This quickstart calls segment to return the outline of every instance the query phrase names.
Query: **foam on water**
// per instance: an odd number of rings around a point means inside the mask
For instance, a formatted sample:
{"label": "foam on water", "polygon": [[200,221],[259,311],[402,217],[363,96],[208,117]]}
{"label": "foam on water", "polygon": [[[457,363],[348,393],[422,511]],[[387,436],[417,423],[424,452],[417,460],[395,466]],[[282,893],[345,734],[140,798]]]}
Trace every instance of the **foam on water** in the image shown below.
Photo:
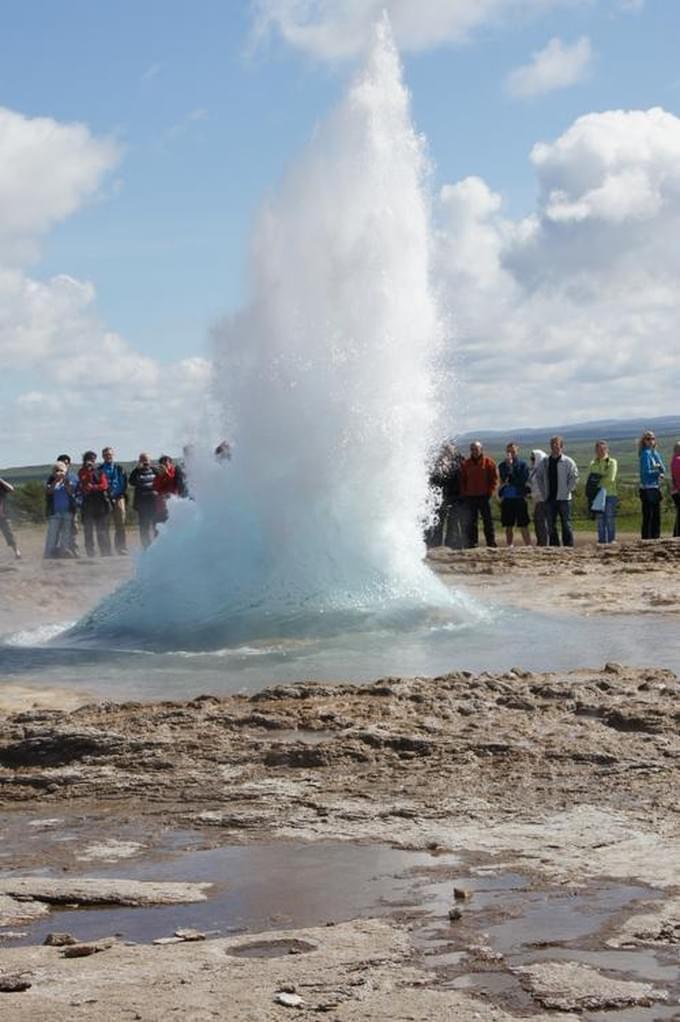
{"label": "foam on water", "polygon": [[199,452],[188,465],[193,501],[173,501],[160,538],[140,559],[135,580],[107,600],[77,630],[107,637],[135,635],[164,648],[209,648],[265,636],[319,634],[364,626],[400,628],[432,607],[447,607],[459,621],[469,610],[423,566],[422,524],[427,512],[427,453],[433,441],[438,414],[434,369],[444,330],[429,278],[430,225],[423,181],[426,169],[422,142],[414,131],[399,61],[386,23],[382,23],[365,67],[336,111],[321,127],[260,216],[253,242],[250,299],[245,309],[215,332],[214,392],[223,413],[224,434],[234,441],[234,460],[221,466]]}

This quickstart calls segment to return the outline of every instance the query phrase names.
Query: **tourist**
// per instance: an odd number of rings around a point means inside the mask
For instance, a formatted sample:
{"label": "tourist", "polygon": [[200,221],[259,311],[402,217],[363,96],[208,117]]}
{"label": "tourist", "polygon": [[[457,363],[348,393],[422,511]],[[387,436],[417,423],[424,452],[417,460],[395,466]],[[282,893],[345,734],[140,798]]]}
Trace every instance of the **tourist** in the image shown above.
{"label": "tourist", "polygon": [[674,444],[671,466],[672,498],[676,507],[676,515],[673,534],[674,538],[680,538],[680,440]]}
{"label": "tourist", "polygon": [[134,489],[133,505],[138,517],[138,524],[141,544],[143,548],[147,548],[157,534],[156,525],[157,497],[154,483],[158,470],[151,462],[148,453],[143,452],[139,455],[137,463],[130,473],[129,483]]}
{"label": "tourist", "polygon": [[464,499],[465,528],[468,547],[478,547],[478,518],[481,514],[487,548],[496,548],[494,524],[492,519],[490,502],[498,483],[498,472],[496,464],[491,458],[485,455],[481,442],[477,441],[470,444],[470,457],[464,460],[461,469],[461,493]]}
{"label": "tourist", "polygon": [[6,509],[6,502],[9,494],[14,493],[14,486],[0,477],[0,531],[3,535],[8,546],[14,551],[15,559],[21,559],[21,553],[18,547]]}
{"label": "tourist", "polygon": [[529,468],[526,462],[519,458],[519,447],[514,441],[506,444],[506,458],[498,467],[500,482],[498,493],[501,504],[501,523],[505,530],[507,547],[513,546],[515,526],[519,527],[525,547],[532,545],[529,529],[529,515],[526,496],[529,489]]}
{"label": "tourist", "polygon": [[661,511],[662,494],[661,489],[661,483],[665,475],[665,468],[661,457],[656,448],[656,437],[652,431],[644,431],[638,443],[640,489],[639,493],[642,513],[641,536],[643,540],[658,539],[660,535]]}
{"label": "tourist", "polygon": [[156,524],[167,521],[168,516],[167,503],[170,496],[180,496],[180,490],[182,483],[182,478],[178,473],[171,457],[167,455],[161,455],[158,460],[158,470],[152,485],[156,494]]}
{"label": "tourist", "polygon": [[561,529],[562,544],[566,547],[574,547],[574,537],[571,523],[572,499],[578,480],[578,469],[574,461],[563,453],[564,445],[562,436],[553,436],[550,441],[550,454],[541,463],[537,472],[537,477],[540,481],[540,486],[545,496],[545,507],[550,546],[560,546],[557,524],[559,518]]}
{"label": "tourist", "polygon": [[544,547],[548,545],[549,538],[545,505],[545,494],[542,489],[541,484],[540,465],[547,456],[543,450],[539,449],[531,450],[530,461],[529,482],[530,492],[533,504],[533,520],[537,546]]}
{"label": "tourist", "polygon": [[74,498],[71,519],[71,529],[67,547],[75,558],[79,557],[78,542],[78,529],[77,514],[79,498],[78,495],[78,475],[71,470],[72,460],[70,456],[66,454],[61,454],[56,457],[56,462],[62,463],[65,467],[65,476],[68,480],[71,486]]}
{"label": "tourist", "polygon": [[44,552],[45,559],[74,557],[72,534],[72,526],[75,509],[76,484],[65,463],[58,460],[52,468],[52,472],[45,485],[48,524]]}
{"label": "tourist", "polygon": [[435,461],[429,479],[430,485],[438,494],[438,503],[433,524],[426,536],[426,542],[429,547],[435,547],[445,545],[452,549],[462,549],[465,545],[465,535],[463,509],[463,499],[461,495],[461,470],[463,458],[453,441],[447,441],[443,445]]}
{"label": "tourist", "polygon": [[100,556],[111,556],[111,548],[108,523],[107,519],[110,512],[110,504],[107,493],[108,487],[107,477],[97,466],[97,457],[95,451],[88,451],[83,454],[82,465],[78,473],[78,495],[80,502],[86,553],[88,557],[95,557],[95,532]]}
{"label": "tourist", "polygon": [[214,456],[217,462],[221,464],[231,460],[232,456],[232,446],[230,442],[226,440],[223,440],[215,447]]}
{"label": "tourist", "polygon": [[[127,473],[121,464],[115,462],[113,449],[109,446],[102,450],[103,463],[99,466],[101,472],[106,476],[108,484],[108,496],[111,508],[111,517],[114,529],[114,541],[116,552],[120,555],[127,555],[126,522],[126,498],[128,483]],[[109,518],[107,517],[106,521],[108,526]]]}
{"label": "tourist", "polygon": [[608,544],[614,542],[616,538],[616,515],[618,502],[617,489],[617,475],[618,465],[617,460],[609,455],[608,443],[604,440],[600,440],[595,443],[595,457],[591,462],[589,468],[589,483],[591,479],[597,488],[594,498],[590,503],[591,509],[595,515],[597,528],[597,541],[601,544]]}

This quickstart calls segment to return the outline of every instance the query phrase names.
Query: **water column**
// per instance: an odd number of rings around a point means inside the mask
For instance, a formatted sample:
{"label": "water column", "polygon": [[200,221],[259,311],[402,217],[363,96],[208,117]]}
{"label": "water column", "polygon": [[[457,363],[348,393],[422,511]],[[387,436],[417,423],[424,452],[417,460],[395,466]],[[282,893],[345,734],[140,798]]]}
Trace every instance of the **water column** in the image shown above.
{"label": "water column", "polygon": [[213,397],[221,409],[223,434],[234,441],[234,459],[220,466],[211,458],[212,436],[190,466],[193,502],[171,502],[170,519],[157,542],[140,559],[135,580],[108,600],[84,623],[87,630],[145,636],[171,645],[190,636],[196,646],[263,634],[307,632],[318,627],[346,627],[359,614],[450,601],[450,595],[423,564],[422,525],[427,503],[427,457],[438,413],[432,370],[442,342],[442,324],[429,279],[430,233],[423,144],[413,127],[399,60],[386,21],[379,25],[366,63],[335,112],[322,124],[259,216],[252,243],[248,303],[215,331]]}

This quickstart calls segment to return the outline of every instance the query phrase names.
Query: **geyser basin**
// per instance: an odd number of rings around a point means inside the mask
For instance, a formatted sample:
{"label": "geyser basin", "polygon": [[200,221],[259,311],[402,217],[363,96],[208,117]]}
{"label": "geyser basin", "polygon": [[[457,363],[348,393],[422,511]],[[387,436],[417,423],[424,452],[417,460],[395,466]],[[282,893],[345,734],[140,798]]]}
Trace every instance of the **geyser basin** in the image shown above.
{"label": "geyser basin", "polygon": [[441,320],[429,279],[430,226],[423,185],[424,161],[421,142],[413,130],[398,58],[385,20],[378,28],[370,57],[337,110],[321,128],[260,217],[253,244],[251,299],[242,312],[215,332],[214,393],[222,410],[224,434],[235,440],[234,460],[217,465],[200,442],[188,466],[193,501],[171,502],[169,521],[158,541],[141,557],[136,577],[77,626],[76,634],[163,648],[210,648],[258,637],[337,633],[380,617],[417,616],[433,607],[445,608],[454,621],[469,617],[470,611],[423,566],[422,527],[427,514],[427,453],[435,439],[438,410],[435,366],[442,339]]}

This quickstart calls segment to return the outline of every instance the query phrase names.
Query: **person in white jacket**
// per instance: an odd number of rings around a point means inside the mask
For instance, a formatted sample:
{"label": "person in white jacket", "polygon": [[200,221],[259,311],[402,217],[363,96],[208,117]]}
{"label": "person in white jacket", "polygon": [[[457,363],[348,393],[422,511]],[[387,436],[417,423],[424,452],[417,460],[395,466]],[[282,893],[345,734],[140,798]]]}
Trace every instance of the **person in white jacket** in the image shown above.
{"label": "person in white jacket", "polygon": [[549,537],[545,507],[545,499],[537,478],[541,463],[547,458],[547,454],[541,449],[535,449],[531,451],[530,462],[529,485],[531,489],[531,495],[533,507],[533,520],[537,546],[547,546]]}
{"label": "person in white jacket", "polygon": [[572,496],[577,484],[579,473],[575,462],[563,453],[564,444],[562,436],[553,436],[550,441],[550,455],[542,461],[536,474],[536,480],[544,499],[550,546],[560,546],[557,525],[558,517],[561,525],[562,545],[573,548],[574,540],[571,522]]}

